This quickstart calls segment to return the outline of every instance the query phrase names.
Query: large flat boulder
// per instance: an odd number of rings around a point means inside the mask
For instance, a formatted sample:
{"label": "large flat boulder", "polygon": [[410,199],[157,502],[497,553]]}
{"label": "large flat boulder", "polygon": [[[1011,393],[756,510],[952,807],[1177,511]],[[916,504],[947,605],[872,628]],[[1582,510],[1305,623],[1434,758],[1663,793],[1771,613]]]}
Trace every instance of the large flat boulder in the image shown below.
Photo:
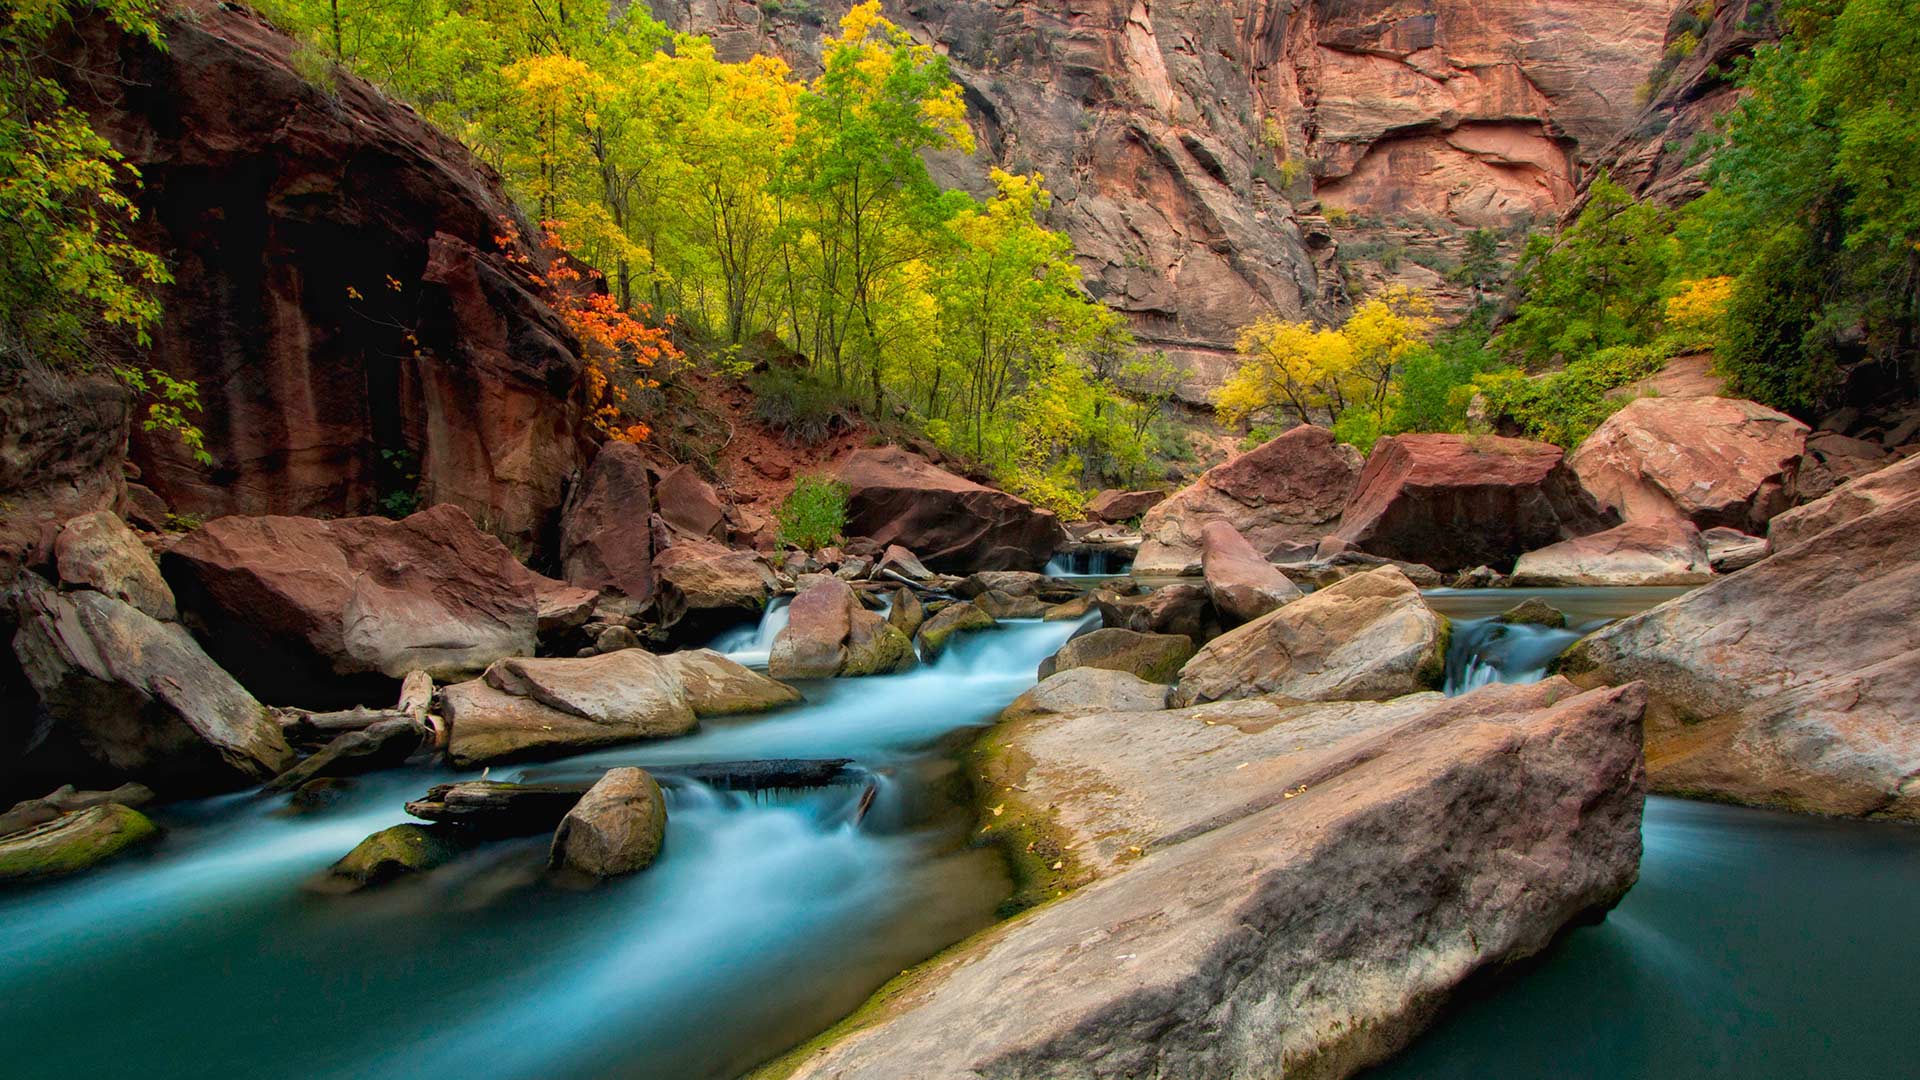
{"label": "large flat boulder", "polygon": [[847,535],[868,537],[880,545],[898,544],[915,552],[927,567],[945,573],[968,573],[981,570],[1039,570],[1068,538],[1055,515],[1018,498],[940,469],[917,455],[895,446],[854,451],[839,467],[837,477],[848,489]]}
{"label": "large flat boulder", "polygon": [[709,541],[680,540],[655,555],[653,563],[658,589],[655,615],[662,626],[671,628],[677,637],[692,640],[703,639],[728,626],[761,614],[780,582],[764,558],[751,551],[731,549]]}
{"label": "large flat boulder", "polygon": [[1768,524],[1767,539],[1769,550],[1778,551],[1792,547],[1834,526],[1920,493],[1920,454],[1841,485],[1827,495],[1775,516]]}
{"label": "large flat boulder", "polygon": [[1702,530],[1723,525],[1751,533],[1763,532],[1769,519],[1790,506],[1809,428],[1791,417],[1751,401],[1718,397],[1667,398],[1653,397],[1634,400],[1599,426],[1574,452],[1569,462],[1588,492],[1627,521],[1674,518],[1690,521]]}
{"label": "large flat boulder", "polygon": [[1337,441],[1324,427],[1299,426],[1204,473],[1197,481],[1154,506],[1141,521],[1143,539],[1132,568],[1136,575],[1188,575],[1201,573],[1203,527],[1211,520],[1224,520],[1240,531],[1263,557],[1270,558],[1308,550],[1337,522],[1362,471],[1362,457],[1355,448]]}
{"label": "large flat boulder", "polygon": [[399,520],[375,517],[329,520],[289,517],[228,517],[214,520],[174,544],[162,558],[162,570],[212,655],[254,693],[270,703],[312,705],[391,700],[399,680],[412,670],[424,670],[437,679],[455,679],[480,671],[499,658],[533,653],[540,614],[530,576],[501,542],[478,529],[462,509],[443,504]]}
{"label": "large flat boulder", "polygon": [[1638,687],[1578,693],[1562,681],[1527,687],[1493,687],[1461,699],[1310,705],[1239,701],[1177,712],[1038,716],[994,731],[985,757],[989,799],[1002,813],[986,820],[987,834],[1070,870],[1043,896],[1054,903],[985,931],[899,982],[819,1049],[789,1061],[796,1076],[1346,1077],[1385,1059],[1410,1041],[1469,977],[1540,952],[1565,926],[1604,914],[1637,879],[1643,799]]}
{"label": "large flat boulder", "polygon": [[1234,626],[1257,618],[1302,596],[1301,590],[1252,546],[1232,524],[1222,519],[1207,522],[1202,531],[1202,562],[1208,597],[1223,623]]}
{"label": "large flat boulder", "polygon": [[182,625],[161,622],[123,601],[95,591],[59,592],[28,574],[10,595],[17,630],[12,641],[14,655],[38,698],[45,725],[38,743],[71,746],[106,775],[137,780],[165,794],[187,794],[240,788],[264,781],[292,766],[295,756],[265,708],[210,657]]}
{"label": "large flat boulder", "polygon": [[595,590],[610,590],[640,605],[652,599],[655,585],[651,531],[647,526],[653,509],[647,463],[637,445],[615,441],[602,445],[582,478],[570,493],[561,515],[559,549],[562,576],[570,585]]}
{"label": "large flat boulder", "polygon": [[1342,543],[1369,554],[1421,564],[1449,574],[1483,565],[1505,572],[1522,553],[1603,529],[1618,521],[1598,507],[1563,461],[1563,452],[1552,444],[1487,435],[1411,434],[1379,439],[1333,536]]}
{"label": "large flat boulder", "polygon": [[1713,569],[1707,545],[1700,531],[1687,520],[1654,519],[1627,523],[1596,533],[1561,542],[1520,556],[1511,575],[1515,586],[1540,587],[1638,586],[1678,586],[1700,584],[1712,579]]}
{"label": "large flat boulder", "polygon": [[1211,640],[1181,669],[1172,702],[1177,706],[1272,694],[1303,700],[1386,699],[1436,686],[1443,674],[1448,623],[1426,605],[1416,586],[1397,569],[1389,566],[1348,577]]}
{"label": "large flat boulder", "polygon": [[1847,521],[1709,585],[1577,641],[1559,664],[1582,683],[1644,681],[1650,693],[1647,736],[1650,777],[1658,790],[1821,813],[1920,818],[1920,713],[1915,700],[1920,653],[1920,497],[1910,497]]}
{"label": "large flat boulder", "polygon": [[122,600],[157,620],[170,621],[177,617],[176,600],[148,550],[121,519],[108,511],[98,511],[71,519],[62,525],[55,539],[54,552],[60,582],[66,587],[91,589]]}

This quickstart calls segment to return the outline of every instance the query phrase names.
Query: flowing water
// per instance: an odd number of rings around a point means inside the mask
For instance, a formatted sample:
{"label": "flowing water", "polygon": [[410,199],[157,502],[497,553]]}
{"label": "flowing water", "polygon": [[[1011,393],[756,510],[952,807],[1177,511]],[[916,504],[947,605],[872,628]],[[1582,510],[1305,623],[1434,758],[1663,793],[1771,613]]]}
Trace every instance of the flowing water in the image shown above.
{"label": "flowing water", "polygon": [[[956,767],[943,748],[1033,683],[1036,668],[1077,626],[1028,622],[957,638],[939,662],[903,675],[805,685],[806,704],[761,717],[708,722],[692,736],[493,773],[500,780],[616,766],[790,757],[851,758],[879,784],[870,813],[856,813],[866,785],[749,795],[672,782],[665,853],[649,871],[584,893],[556,889],[539,876],[546,838],[501,842],[434,874],[349,898],[310,895],[300,886],[372,831],[407,819],[401,805],[435,783],[472,775],[417,767],[362,778],[343,802],[304,817],[279,816],[282,800],[236,795],[158,811],[169,833],[157,848],[74,881],[0,897],[0,1074],[14,1080],[139,1074],[144,1077],[697,1077],[733,1075],[830,1025],[888,977],[988,923],[1009,890],[998,855],[965,846],[971,818],[956,802]],[[764,659],[766,628],[723,644],[745,660]]]}

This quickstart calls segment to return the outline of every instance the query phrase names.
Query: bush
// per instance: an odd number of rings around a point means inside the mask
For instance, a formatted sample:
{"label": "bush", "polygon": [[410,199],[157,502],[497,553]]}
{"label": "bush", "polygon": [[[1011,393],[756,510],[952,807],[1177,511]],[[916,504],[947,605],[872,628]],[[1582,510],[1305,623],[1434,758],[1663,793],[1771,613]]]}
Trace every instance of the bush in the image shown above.
{"label": "bush", "polygon": [[1824,303],[1821,258],[1802,232],[1792,230],[1766,247],[1734,284],[1716,343],[1716,364],[1734,393],[1792,413],[1807,415],[1825,403],[1839,381],[1838,364],[1828,335],[1821,332]]}
{"label": "bush", "polygon": [[1363,455],[1370,454],[1373,445],[1383,433],[1381,421],[1375,412],[1369,407],[1356,405],[1348,407],[1335,421],[1331,430],[1337,440],[1355,446]]}
{"label": "bush", "polygon": [[1560,372],[1532,378],[1514,369],[1478,376],[1472,385],[1485,397],[1488,417],[1495,427],[1511,427],[1526,436],[1571,449],[1614,412],[1624,406],[1626,400],[1608,397],[1607,393],[1657,373],[1667,360],[1667,350],[1656,346],[1616,346],[1573,362]]}
{"label": "bush", "polygon": [[755,396],[755,414],[771,428],[792,440],[816,445],[831,435],[836,426],[846,424],[847,398],[840,389],[802,369],[771,368],[749,378],[748,383]]}
{"label": "bush", "polygon": [[848,488],[837,480],[816,476],[801,476],[793,491],[784,499],[777,511],[779,543],[813,551],[839,541],[846,524]]}

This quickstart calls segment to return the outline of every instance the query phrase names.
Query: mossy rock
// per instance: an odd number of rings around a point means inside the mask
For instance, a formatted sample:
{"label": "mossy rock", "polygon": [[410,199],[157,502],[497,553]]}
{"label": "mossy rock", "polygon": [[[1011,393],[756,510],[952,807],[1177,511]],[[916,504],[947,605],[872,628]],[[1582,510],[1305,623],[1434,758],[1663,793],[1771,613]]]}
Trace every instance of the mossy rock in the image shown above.
{"label": "mossy rock", "polygon": [[1561,611],[1537,597],[1532,597],[1499,615],[1499,621],[1510,624],[1538,625],[1553,628],[1563,628],[1567,626],[1567,616]]}
{"label": "mossy rock", "polygon": [[427,871],[451,862],[467,849],[466,838],[452,827],[400,824],[370,835],[331,867],[314,886],[322,892],[350,892],[387,883],[398,878]]}
{"label": "mossy rock", "polygon": [[951,635],[959,631],[988,629],[998,625],[996,620],[971,602],[956,602],[942,608],[928,617],[919,629],[920,648],[923,658],[930,661],[942,653]]}
{"label": "mossy rock", "polygon": [[865,640],[849,641],[846,659],[839,674],[846,676],[862,676],[897,672],[913,665],[915,657],[911,639],[894,626],[884,621],[872,628]]}
{"label": "mossy rock", "polygon": [[1080,667],[1092,667],[1129,673],[1150,682],[1168,684],[1176,682],[1182,668],[1196,653],[1194,641],[1186,635],[1150,633],[1126,629],[1107,627],[1080,634],[1070,639],[1058,652],[1041,663],[1038,674],[1042,680],[1058,672]]}
{"label": "mossy rock", "polygon": [[160,831],[143,813],[113,802],[75,812],[0,840],[0,883],[32,881],[85,871],[131,847],[154,839]]}

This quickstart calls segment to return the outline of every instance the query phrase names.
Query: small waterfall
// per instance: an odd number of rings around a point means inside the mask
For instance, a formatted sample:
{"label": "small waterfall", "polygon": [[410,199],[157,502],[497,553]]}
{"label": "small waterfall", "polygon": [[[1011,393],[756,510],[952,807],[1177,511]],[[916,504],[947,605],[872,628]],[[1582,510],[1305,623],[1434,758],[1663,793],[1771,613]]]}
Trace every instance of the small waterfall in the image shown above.
{"label": "small waterfall", "polygon": [[1528,683],[1543,679],[1552,660],[1593,627],[1562,628],[1503,622],[1499,618],[1455,619],[1446,664],[1444,692],[1452,697],[1495,682]]}
{"label": "small waterfall", "polygon": [[1044,566],[1043,573],[1053,577],[1110,577],[1128,573],[1133,560],[1133,553],[1127,549],[1104,547],[1078,547],[1059,552]]}
{"label": "small waterfall", "polygon": [[763,668],[767,665],[774,639],[788,624],[790,598],[782,596],[771,600],[758,625],[735,627],[716,636],[708,647],[745,666]]}

